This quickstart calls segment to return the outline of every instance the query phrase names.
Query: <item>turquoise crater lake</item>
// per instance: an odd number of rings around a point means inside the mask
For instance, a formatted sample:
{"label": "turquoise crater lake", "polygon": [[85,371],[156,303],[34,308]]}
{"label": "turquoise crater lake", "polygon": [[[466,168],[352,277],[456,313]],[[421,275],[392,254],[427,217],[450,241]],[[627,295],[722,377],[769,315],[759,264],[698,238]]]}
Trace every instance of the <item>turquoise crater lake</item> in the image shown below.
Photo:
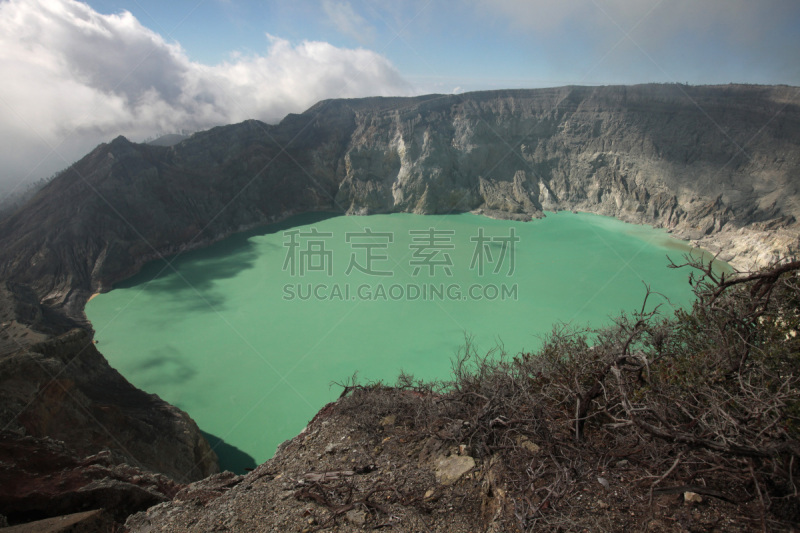
{"label": "turquoise crater lake", "polygon": [[534,350],[556,321],[601,326],[620,311],[638,309],[645,294],[644,281],[669,298],[663,312],[692,302],[687,269],[667,269],[667,255],[677,260],[692,249],[662,231],[594,215],[559,212],[529,223],[495,220],[470,214],[440,216],[399,214],[358,217],[306,215],[231,238],[208,248],[180,255],[168,269],[164,261],[151,262],[136,276],[88,302],[86,309],[102,353],[131,383],[187,411],[213,440],[222,439],[226,445],[219,448],[222,467],[239,471],[269,458],[281,442],[296,435],[323,405],[337,397],[342,389],[329,386],[357,372],[362,380],[394,380],[402,369],[420,378],[447,378],[452,358],[469,334],[483,352],[501,343],[509,353]]}

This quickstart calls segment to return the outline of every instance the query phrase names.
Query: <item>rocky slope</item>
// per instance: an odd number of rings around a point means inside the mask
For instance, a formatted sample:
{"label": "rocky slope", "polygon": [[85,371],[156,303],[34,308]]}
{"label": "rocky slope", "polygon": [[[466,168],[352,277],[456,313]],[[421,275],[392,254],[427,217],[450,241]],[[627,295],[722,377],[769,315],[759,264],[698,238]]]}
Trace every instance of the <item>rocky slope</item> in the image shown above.
{"label": "rocky slope", "polygon": [[[494,455],[488,455],[474,441],[474,421],[430,416],[431,405],[442,399],[403,391],[375,391],[352,401],[351,397],[325,407],[298,436],[283,444],[273,458],[243,477],[226,472],[189,485],[173,498],[130,517],[125,524],[131,533],[166,531],[178,533],[203,533],[209,531],[255,532],[318,531],[355,532],[372,530],[453,532],[484,531],[493,533],[531,531],[648,531],[660,533],[694,531],[753,531],[750,507],[690,492],[688,502],[683,494],[691,489],[657,491],[652,508],[641,480],[653,477],[647,461],[628,455],[628,450],[611,450],[601,445],[577,446],[573,451],[583,457],[579,465],[565,460],[559,447],[572,448],[570,435],[551,436],[534,441],[518,436],[494,447]],[[511,493],[522,488],[514,485],[508,463],[523,465],[540,477],[526,499],[527,505],[541,505],[540,517],[522,528],[524,511],[516,507]],[[556,488],[558,478],[566,476],[569,495]],[[547,470],[555,465],[562,471],[550,476]]]}
{"label": "rocky slope", "polygon": [[[114,462],[109,451],[89,456],[77,456],[61,442],[48,438],[22,437],[9,432],[0,432],[0,514],[12,523],[26,522],[70,513],[80,510],[104,509],[111,521],[124,522],[127,516],[173,498],[183,486],[164,476]],[[97,530],[110,531],[112,526],[107,523]]]}
{"label": "rocky slope", "polygon": [[[357,423],[353,413],[333,403],[324,408],[301,434],[280,446],[275,457],[246,476],[235,476],[227,472],[190,485],[174,499],[131,517],[125,524],[132,533],[159,531],[185,532],[228,531],[270,532],[275,531],[361,531],[384,528],[399,531],[439,531],[444,532],[487,531],[481,511],[479,475],[473,473],[477,463],[471,457],[458,455],[458,445],[450,446],[437,437],[422,439],[403,425],[408,411],[386,409],[387,417],[370,411],[367,428]],[[403,397],[397,404],[406,406],[416,400],[400,392]],[[431,427],[432,433],[441,428]]]}

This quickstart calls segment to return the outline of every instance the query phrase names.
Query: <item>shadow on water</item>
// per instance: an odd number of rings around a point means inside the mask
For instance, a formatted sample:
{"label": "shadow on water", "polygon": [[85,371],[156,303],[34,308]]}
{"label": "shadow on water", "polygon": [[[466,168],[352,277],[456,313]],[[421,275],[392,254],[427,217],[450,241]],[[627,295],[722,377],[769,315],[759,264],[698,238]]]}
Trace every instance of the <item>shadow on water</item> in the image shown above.
{"label": "shadow on water", "polygon": [[153,388],[159,385],[168,384],[172,385],[176,384],[183,385],[192,379],[197,373],[194,362],[183,355],[181,351],[170,345],[166,345],[153,350],[146,356],[136,362],[132,367],[132,371],[140,376],[142,384],[145,388]]}
{"label": "shadow on water", "polygon": [[218,310],[224,307],[226,297],[212,290],[216,280],[232,278],[246,270],[254,267],[259,253],[251,238],[277,233],[294,227],[317,223],[342,214],[323,212],[321,213],[308,213],[291,217],[284,221],[264,226],[231,236],[208,247],[183,253],[177,256],[152,261],[145,265],[138,274],[117,284],[115,288],[139,288],[146,291],[171,294],[184,310],[211,305]]}
{"label": "shadow on water", "polygon": [[219,464],[222,471],[228,470],[236,474],[242,475],[253,469],[257,466],[254,458],[238,448],[232,445],[227,443],[222,439],[216,436],[201,430],[201,432],[217,455],[219,459]]}

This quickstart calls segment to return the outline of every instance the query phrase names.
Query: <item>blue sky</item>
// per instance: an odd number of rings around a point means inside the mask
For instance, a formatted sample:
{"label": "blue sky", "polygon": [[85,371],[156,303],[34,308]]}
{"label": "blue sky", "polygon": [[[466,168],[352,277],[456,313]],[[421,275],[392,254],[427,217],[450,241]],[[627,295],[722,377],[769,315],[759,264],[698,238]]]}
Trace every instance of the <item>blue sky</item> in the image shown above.
{"label": "blue sky", "polygon": [[677,0],[581,0],[558,3],[533,0],[521,1],[347,1],[322,1],[266,2],[222,0],[160,2],[152,0],[95,0],[88,3],[99,12],[109,14],[128,9],[145,26],[182,45],[191,59],[210,65],[231,59],[231,53],[264,54],[268,47],[267,33],[294,42],[309,40],[328,42],[338,47],[370,49],[388,58],[419,91],[436,90],[448,92],[456,87],[472,90],[510,86],[535,87],[569,84],[602,84],[658,82],[688,82],[694,84],[741,82],[800,85],[800,62],[795,57],[800,47],[800,2],[792,1]]}
{"label": "blue sky", "polygon": [[324,98],[459,92],[503,88],[666,82],[709,84],[728,82],[800,85],[800,3],[796,0],[529,0],[297,0],[292,2],[227,0],[0,0],[0,132],[0,196],[69,165],[98,144],[122,134],[137,142],[160,133],[197,130],[253,118],[275,123],[289,112],[300,112]]}

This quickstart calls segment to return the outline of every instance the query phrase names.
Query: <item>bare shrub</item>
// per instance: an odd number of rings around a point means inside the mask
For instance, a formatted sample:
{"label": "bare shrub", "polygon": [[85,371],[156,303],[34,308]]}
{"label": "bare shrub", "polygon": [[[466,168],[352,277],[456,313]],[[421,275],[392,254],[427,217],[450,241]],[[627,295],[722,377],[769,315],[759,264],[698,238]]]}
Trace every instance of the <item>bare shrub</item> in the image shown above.
{"label": "bare shrub", "polygon": [[391,412],[406,412],[411,426],[422,431],[454,422],[459,430],[449,434],[454,443],[465,443],[472,455],[489,463],[506,487],[509,514],[521,529],[557,529],[574,519],[581,492],[603,480],[598,473],[621,458],[636,464],[638,476],[630,486],[642,489],[620,493],[631,503],[653,502],[654,495],[692,491],[720,501],[736,503],[743,511],[754,508],[762,530],[800,522],[800,382],[800,262],[782,263],[756,273],[717,274],[711,266],[689,257],[680,267],[693,268],[692,282],[696,297],[693,307],[665,317],[649,288],[639,311],[618,316],[609,327],[588,330],[557,324],[538,351],[509,357],[502,349],[479,355],[469,339],[453,363],[452,381],[427,385],[402,375],[399,386],[404,395],[385,385],[353,387],[347,405],[360,407],[359,416],[384,416]]}

